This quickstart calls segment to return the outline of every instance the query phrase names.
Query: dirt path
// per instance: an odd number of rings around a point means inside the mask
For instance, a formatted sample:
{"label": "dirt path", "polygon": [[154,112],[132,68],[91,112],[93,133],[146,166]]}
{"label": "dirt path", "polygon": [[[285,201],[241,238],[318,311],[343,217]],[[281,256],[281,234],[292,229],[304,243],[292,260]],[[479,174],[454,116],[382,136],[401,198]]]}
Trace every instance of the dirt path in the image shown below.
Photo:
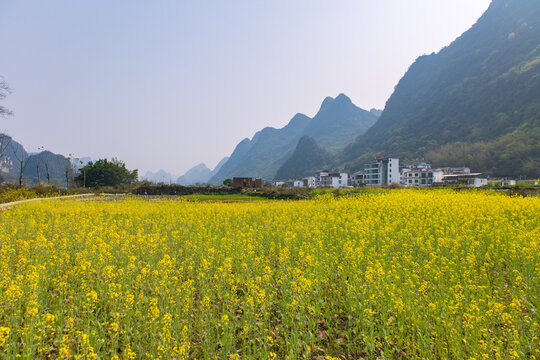
{"label": "dirt path", "polygon": [[13,206],[29,202],[60,199],[81,198],[95,198],[99,196],[122,196],[126,194],[100,194],[90,193],[88,194],[83,194],[71,195],[51,197],[35,198],[16,201],[8,203],[4,203],[0,204],[0,211],[2,211],[10,208]]}

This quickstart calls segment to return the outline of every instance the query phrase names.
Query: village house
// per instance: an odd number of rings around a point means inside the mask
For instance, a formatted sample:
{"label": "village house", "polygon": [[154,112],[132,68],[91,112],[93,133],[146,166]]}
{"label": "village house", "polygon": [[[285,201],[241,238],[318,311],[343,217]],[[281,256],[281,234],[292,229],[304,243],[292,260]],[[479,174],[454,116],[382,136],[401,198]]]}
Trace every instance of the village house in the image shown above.
{"label": "village house", "polygon": [[373,186],[380,185],[399,184],[401,178],[399,166],[399,159],[395,158],[377,157],[370,163],[365,165],[364,176],[364,183],[367,185],[371,185]]}
{"label": "village house", "polygon": [[316,186],[316,178],[313,176],[309,177],[306,177],[302,179],[304,184],[304,187],[315,188]]}
{"label": "village house", "polygon": [[233,187],[240,188],[262,188],[262,179],[258,178],[254,179],[250,177],[234,177],[233,180]]}
{"label": "village house", "polygon": [[315,187],[320,188],[320,187],[335,188],[340,188],[348,186],[348,173],[330,172],[326,170],[324,171],[318,171],[315,175]]}
{"label": "village house", "polygon": [[431,165],[422,161],[421,163],[411,164],[406,166],[402,168],[401,173],[401,184],[408,186],[430,186],[436,183],[442,182],[444,176],[444,172],[440,169],[431,169]]}
{"label": "village house", "polygon": [[357,187],[360,186],[364,185],[366,180],[366,173],[363,171],[359,171],[354,173],[350,176],[350,183],[349,185]]}
{"label": "village house", "polygon": [[301,180],[292,179],[285,182],[288,187],[305,187],[304,182],[305,181]]}

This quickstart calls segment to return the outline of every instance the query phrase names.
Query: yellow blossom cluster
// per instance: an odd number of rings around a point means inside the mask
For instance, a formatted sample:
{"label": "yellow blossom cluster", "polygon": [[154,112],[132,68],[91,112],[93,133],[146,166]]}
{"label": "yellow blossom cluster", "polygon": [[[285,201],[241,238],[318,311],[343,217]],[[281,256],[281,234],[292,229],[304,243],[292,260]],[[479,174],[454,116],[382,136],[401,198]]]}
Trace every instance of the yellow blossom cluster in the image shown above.
{"label": "yellow blossom cluster", "polygon": [[540,198],[512,197],[480,191],[420,190],[388,190],[337,198],[327,194],[313,200],[230,203],[212,203],[136,198],[114,201],[55,201],[25,204],[0,213],[0,358],[45,359],[485,359],[540,359]]}

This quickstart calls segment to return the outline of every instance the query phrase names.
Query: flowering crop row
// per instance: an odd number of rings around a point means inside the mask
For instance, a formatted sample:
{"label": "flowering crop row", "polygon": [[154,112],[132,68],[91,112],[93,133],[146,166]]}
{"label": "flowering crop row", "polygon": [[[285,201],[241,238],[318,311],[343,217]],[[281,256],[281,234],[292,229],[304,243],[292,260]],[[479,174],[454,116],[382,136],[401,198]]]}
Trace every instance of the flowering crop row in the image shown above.
{"label": "flowering crop row", "polygon": [[540,359],[539,323],[540,287],[540,198],[517,198],[478,192],[399,190],[335,199],[329,195],[305,202],[203,203],[180,201],[147,201],[136,198],[123,201],[55,201],[25,204],[0,214],[0,358],[125,359],[275,359],[469,359]]}

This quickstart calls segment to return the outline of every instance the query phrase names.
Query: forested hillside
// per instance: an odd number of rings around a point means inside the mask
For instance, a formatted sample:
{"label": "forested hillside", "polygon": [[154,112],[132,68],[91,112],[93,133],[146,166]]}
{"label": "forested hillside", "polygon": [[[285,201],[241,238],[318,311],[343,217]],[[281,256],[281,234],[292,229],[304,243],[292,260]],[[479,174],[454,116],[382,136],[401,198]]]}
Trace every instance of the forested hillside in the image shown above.
{"label": "forested hillside", "polygon": [[275,179],[282,180],[293,179],[297,179],[308,176],[313,176],[316,170],[320,170],[331,163],[333,160],[333,156],[325,150],[318,146],[317,142],[311,137],[306,135],[300,139],[292,156],[280,167],[275,176]]}
{"label": "forested hillside", "polygon": [[487,11],[471,29],[438,53],[418,58],[396,87],[377,123],[345,150],[342,155],[341,166],[354,170],[362,167],[364,162],[374,155],[382,153],[411,160],[422,156],[437,166],[464,165],[492,175],[516,175],[540,176],[540,0],[494,0]]}

